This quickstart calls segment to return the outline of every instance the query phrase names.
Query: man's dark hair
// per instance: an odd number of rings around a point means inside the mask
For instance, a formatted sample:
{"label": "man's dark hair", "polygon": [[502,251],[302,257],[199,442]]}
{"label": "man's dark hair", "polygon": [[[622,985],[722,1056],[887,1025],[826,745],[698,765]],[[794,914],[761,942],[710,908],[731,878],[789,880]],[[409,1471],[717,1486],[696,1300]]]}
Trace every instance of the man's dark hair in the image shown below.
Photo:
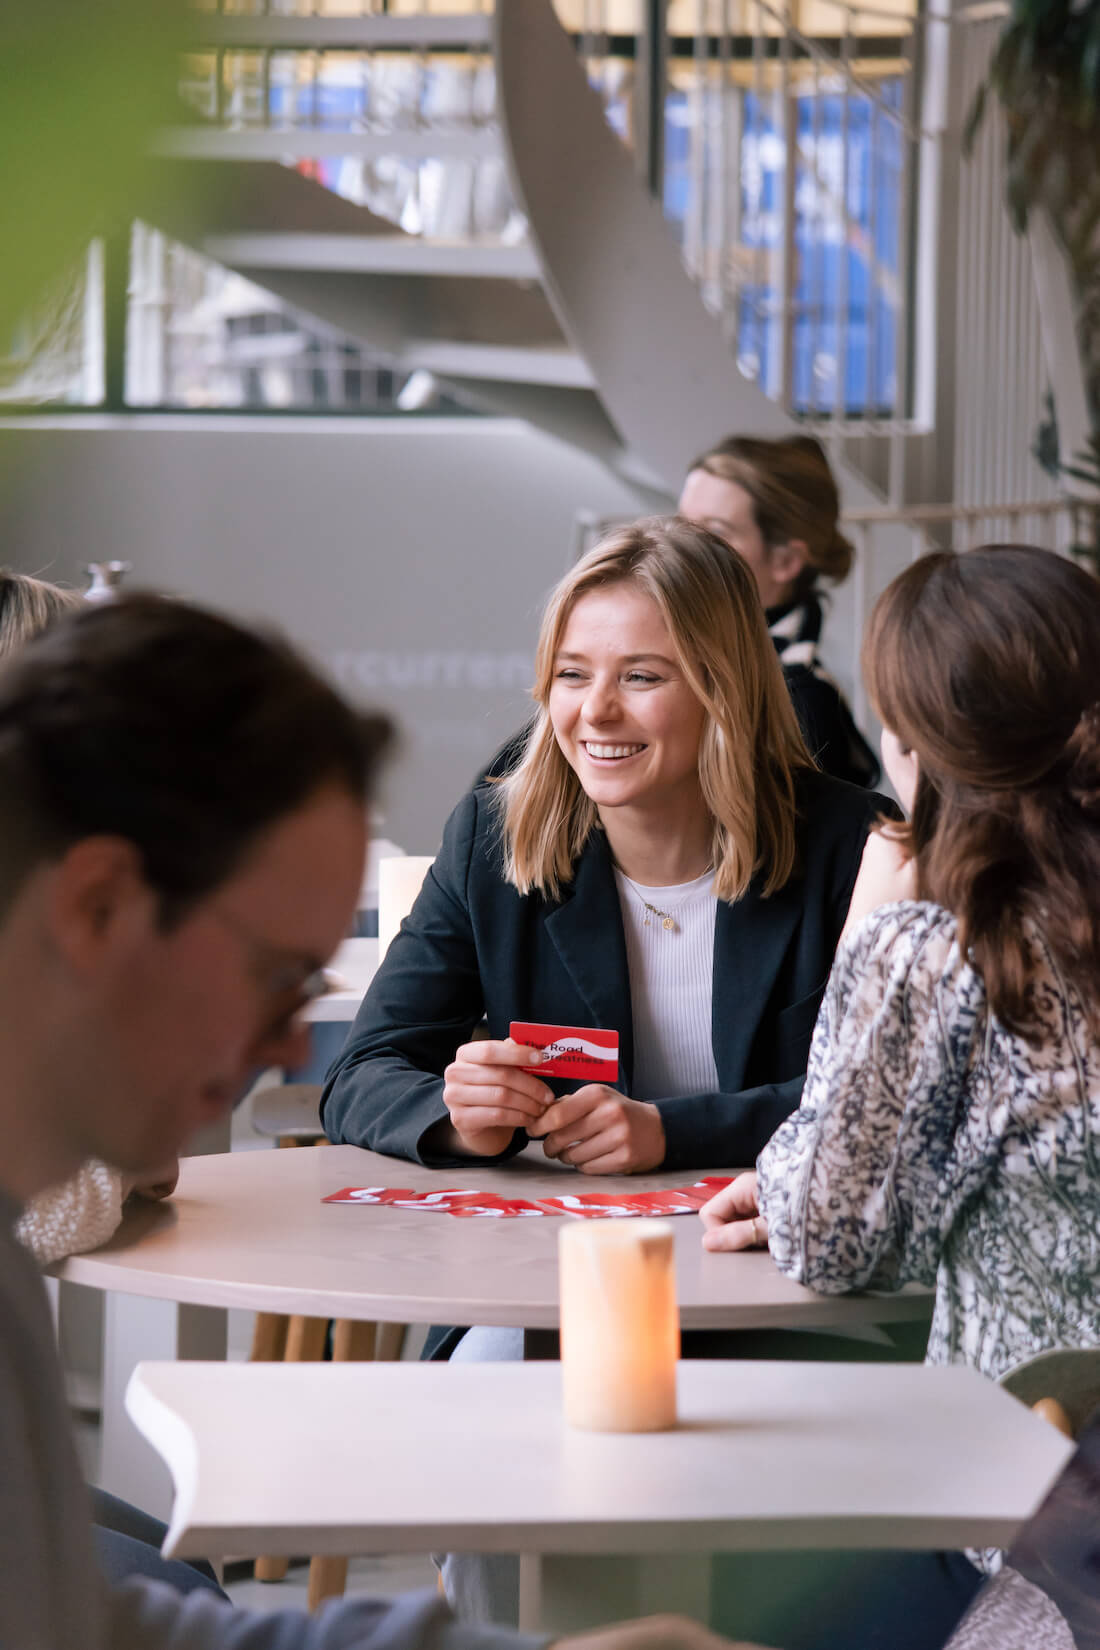
{"label": "man's dark hair", "polygon": [[170,923],[234,872],[262,833],[330,784],[364,800],[392,732],[386,718],[355,712],[289,644],[192,605],[147,593],[76,612],[27,645],[0,673],[0,910],[5,910],[31,868],[83,838],[101,834],[126,838],[141,852],[147,881],[160,897],[164,921]]}

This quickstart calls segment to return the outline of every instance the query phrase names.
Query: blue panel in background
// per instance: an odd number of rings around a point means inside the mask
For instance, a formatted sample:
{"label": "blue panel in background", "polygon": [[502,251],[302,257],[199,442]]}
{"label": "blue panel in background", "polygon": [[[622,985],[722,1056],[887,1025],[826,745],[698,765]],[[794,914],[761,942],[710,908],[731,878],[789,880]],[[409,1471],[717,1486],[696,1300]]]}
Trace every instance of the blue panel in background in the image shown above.
{"label": "blue panel in background", "polygon": [[[897,394],[897,259],[903,199],[903,142],[898,123],[866,96],[827,94],[796,97],[798,149],[794,233],[798,273],[792,296],[794,305],[792,374],[795,410],[807,413],[835,411],[841,303],[846,316],[841,402],[848,417],[892,412]],[[740,192],[741,252],[779,253],[782,238],[785,143],[774,119],[773,99],[743,93]],[[737,347],[743,368],[774,389],[782,322],[779,290],[766,279],[741,284]],[[673,90],[666,101],[664,210],[681,240],[691,204],[692,105],[686,92]],[[901,112],[903,81],[897,76],[876,83],[884,109]]]}

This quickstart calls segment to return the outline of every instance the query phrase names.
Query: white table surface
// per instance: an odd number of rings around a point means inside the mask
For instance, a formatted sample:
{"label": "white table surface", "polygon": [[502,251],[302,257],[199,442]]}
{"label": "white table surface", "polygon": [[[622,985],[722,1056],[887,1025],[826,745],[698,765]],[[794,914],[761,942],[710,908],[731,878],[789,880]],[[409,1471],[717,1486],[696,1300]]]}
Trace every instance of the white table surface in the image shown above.
{"label": "white table surface", "polygon": [[931,1549],[1006,1545],[1039,1503],[1074,1447],[1000,1387],[969,1369],[954,1366],[685,1361],[679,1368],[679,1426],[662,1434],[594,1434],[571,1429],[562,1420],[560,1365],[553,1363],[384,1365],[142,1363],[126,1393],[130,1415],[171,1468],[177,1497],[165,1551],[186,1555],[260,1552],[389,1553],[436,1550],[598,1555],[857,1547]]}
{"label": "white table surface", "polygon": [[[73,1257],[54,1268],[55,1275],[92,1287],[200,1305],[405,1323],[488,1324],[540,1329],[557,1327],[557,1236],[562,1218],[473,1220],[381,1206],[324,1204],[322,1197],[345,1186],[381,1185],[422,1189],[465,1186],[535,1197],[575,1190],[637,1191],[687,1183],[699,1176],[689,1172],[626,1177],[586,1177],[550,1164],[536,1146],[501,1168],[438,1172],[344,1145],[262,1150],[184,1159],[176,1195],[164,1203],[130,1206],[116,1235],[98,1251]],[[766,1250],[718,1256],[704,1251],[696,1215],[675,1217],[678,1291],[683,1328],[819,1327],[902,1321],[928,1316],[930,1294],[920,1289],[893,1295],[819,1296],[779,1274]]]}
{"label": "white table surface", "polygon": [[309,1022],[349,1022],[354,1019],[364,995],[378,967],[379,941],[375,938],[349,938],[339,946],[328,965],[334,976],[347,983],[345,987],[329,991],[307,1004],[302,1017]]}

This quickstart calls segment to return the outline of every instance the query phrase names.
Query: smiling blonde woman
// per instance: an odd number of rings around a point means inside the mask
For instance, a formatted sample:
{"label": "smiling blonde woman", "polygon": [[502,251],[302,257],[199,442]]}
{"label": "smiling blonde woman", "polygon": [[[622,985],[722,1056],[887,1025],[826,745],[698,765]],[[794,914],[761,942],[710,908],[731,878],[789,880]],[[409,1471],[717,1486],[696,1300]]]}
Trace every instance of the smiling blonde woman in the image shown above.
{"label": "smiling blonde woman", "polygon": [[[538,1138],[547,1155],[586,1173],[627,1173],[750,1161],[799,1099],[811,1031],[870,825],[890,804],[815,771],[802,744],[750,573],[715,534],[675,518],[644,521],[608,536],[569,572],[550,597],[540,631],[534,692],[537,710],[522,762],[503,784],[479,786],[458,804],[420,896],[375,978],[323,1095],[322,1115],[329,1136],[439,1167],[510,1157]],[[614,1029],[620,1037],[619,1086],[543,1079],[527,1070],[539,1052],[509,1040],[512,1020]],[[489,1039],[471,1040],[484,1016]]]}

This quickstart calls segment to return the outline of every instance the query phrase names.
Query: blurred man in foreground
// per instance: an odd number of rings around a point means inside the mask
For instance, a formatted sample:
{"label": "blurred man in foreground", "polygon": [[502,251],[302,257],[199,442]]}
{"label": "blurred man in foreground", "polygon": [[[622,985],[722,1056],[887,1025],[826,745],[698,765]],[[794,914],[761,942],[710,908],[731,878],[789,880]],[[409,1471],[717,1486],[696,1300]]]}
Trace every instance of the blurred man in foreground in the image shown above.
{"label": "blurred man in foreground", "polygon": [[[162,1583],[138,1580],[107,1588],[94,1564],[86,1493],[74,1452],[44,1292],[33,1262],[12,1236],[22,1203],[94,1156],[134,1173],[175,1155],[195,1130],[225,1113],[258,1067],[300,1063],[306,1035],[300,1016],[323,964],[348,928],[358,892],[366,843],[365,800],[389,731],[384,721],[358,716],[287,646],[180,603],[137,597],[77,614],[34,642],[0,676],[0,1119],[5,1148],[0,1175],[0,1644],[17,1650],[434,1650],[520,1650],[539,1641],[493,1628],[458,1625],[434,1592],[329,1605],[319,1614],[248,1615],[204,1588],[184,1596]],[[590,1636],[604,1650],[721,1650],[722,1642],[689,1622],[658,1618]]]}

